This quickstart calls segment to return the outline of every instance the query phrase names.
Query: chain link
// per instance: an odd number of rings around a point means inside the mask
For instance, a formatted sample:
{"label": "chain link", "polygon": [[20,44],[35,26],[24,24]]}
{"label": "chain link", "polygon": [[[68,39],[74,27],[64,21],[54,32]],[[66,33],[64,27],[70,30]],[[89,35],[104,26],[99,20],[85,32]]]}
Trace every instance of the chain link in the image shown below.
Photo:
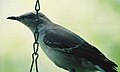
{"label": "chain link", "polygon": [[[39,55],[37,52],[38,52],[39,45],[38,40],[39,36],[38,27],[39,24],[37,24],[36,27],[34,34],[35,43],[34,41],[33,45],[33,49],[34,53],[32,53],[32,63],[30,68],[30,72],[32,72],[33,66],[35,62],[36,69],[36,72],[40,72],[38,70],[38,63],[37,62]],[[35,6],[36,14],[37,18],[36,22],[39,23],[39,15],[40,5],[39,0],[37,0]]]}

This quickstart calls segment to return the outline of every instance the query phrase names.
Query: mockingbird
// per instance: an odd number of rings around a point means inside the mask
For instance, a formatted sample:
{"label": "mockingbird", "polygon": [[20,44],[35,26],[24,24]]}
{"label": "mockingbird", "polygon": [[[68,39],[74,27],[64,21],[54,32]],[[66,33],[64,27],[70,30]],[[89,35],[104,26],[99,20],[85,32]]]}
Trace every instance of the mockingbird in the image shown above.
{"label": "mockingbird", "polygon": [[116,67],[118,66],[115,63],[106,58],[104,54],[103,54],[95,47],[86,42],[86,41],[79,36],[65,28],[50,21],[44,14],[40,13],[39,14],[39,23],[36,22],[37,18],[36,13],[32,12],[30,12],[25,14],[24,14],[20,16],[15,16],[9,17],[6,19],[16,20],[21,22],[29,28],[34,33],[36,26],[37,25],[38,25],[39,37],[38,41],[39,41],[41,47],[45,53],[55,64],[61,68],[62,68],[69,71],[70,72],[103,72],[117,72]]}

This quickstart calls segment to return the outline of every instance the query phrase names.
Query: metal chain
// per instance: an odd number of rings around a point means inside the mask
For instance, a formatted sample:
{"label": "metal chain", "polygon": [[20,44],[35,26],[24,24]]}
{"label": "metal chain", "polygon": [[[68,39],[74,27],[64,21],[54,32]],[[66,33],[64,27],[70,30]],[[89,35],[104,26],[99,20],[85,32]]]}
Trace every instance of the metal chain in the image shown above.
{"label": "metal chain", "polygon": [[[39,36],[38,27],[39,24],[37,24],[36,27],[34,34],[35,43],[34,41],[33,45],[33,49],[34,53],[32,53],[32,63],[30,68],[30,72],[32,72],[33,66],[35,62],[36,69],[36,72],[40,72],[38,70],[38,66],[37,62],[39,55],[37,52],[38,52],[39,45],[38,40]],[[40,10],[40,5],[39,0],[37,0],[35,6],[36,14],[37,18],[36,22],[39,23],[39,15],[38,11]]]}

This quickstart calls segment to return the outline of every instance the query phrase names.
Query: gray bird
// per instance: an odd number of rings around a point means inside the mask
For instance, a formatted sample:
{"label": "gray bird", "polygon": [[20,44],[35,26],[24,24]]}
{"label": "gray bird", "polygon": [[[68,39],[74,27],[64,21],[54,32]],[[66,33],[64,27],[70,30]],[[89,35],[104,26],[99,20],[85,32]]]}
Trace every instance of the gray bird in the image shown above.
{"label": "gray bird", "polygon": [[37,21],[37,17],[36,13],[32,12],[30,12],[25,14],[24,14],[20,16],[15,16],[9,17],[6,19],[16,20],[23,23],[25,25],[34,33],[36,28],[36,25],[38,25],[39,37],[38,42],[39,42],[41,47],[45,53],[49,58],[51,60],[59,67],[69,71],[70,72],[117,72],[116,67],[118,67],[115,63],[106,58],[104,54],[103,54],[95,47],[86,42],[86,41],[76,34],[65,28],[61,26],[54,23],[47,18],[44,14],[40,13],[39,14],[39,23],[35,22]]}

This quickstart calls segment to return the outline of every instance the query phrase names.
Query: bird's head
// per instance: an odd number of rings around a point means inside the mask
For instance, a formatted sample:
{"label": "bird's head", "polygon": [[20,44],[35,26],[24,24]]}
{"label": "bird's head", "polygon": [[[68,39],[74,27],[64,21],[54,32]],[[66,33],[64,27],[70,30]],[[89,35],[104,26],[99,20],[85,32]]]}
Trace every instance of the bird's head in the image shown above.
{"label": "bird's head", "polygon": [[[34,12],[28,12],[30,13],[26,13],[22,15],[18,16],[12,16],[7,18],[7,19],[16,20],[23,23],[25,25],[31,29],[35,29],[36,25],[40,24],[39,25],[45,24],[49,24],[51,22],[44,14],[40,13],[39,12],[37,17],[37,14]],[[39,17],[39,23],[38,20],[38,15]]]}

